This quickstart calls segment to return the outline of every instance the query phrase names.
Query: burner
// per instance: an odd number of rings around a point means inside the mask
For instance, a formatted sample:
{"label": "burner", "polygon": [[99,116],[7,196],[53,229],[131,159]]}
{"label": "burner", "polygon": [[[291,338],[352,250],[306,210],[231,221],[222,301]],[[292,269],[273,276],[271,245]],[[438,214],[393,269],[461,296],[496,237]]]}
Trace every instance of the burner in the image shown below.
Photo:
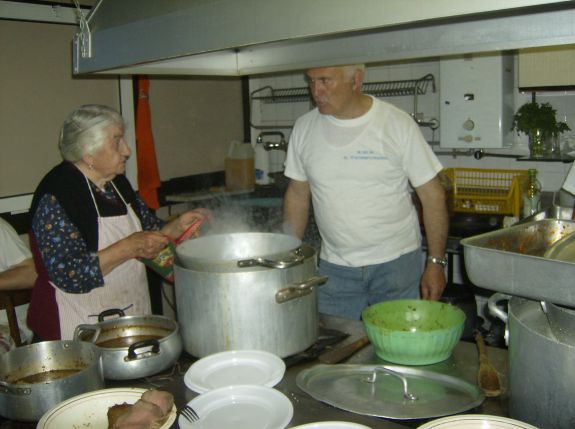
{"label": "burner", "polygon": [[336,330],[324,328],[320,327],[317,341],[310,347],[302,352],[296,354],[283,359],[287,368],[298,364],[316,359],[320,355],[330,346],[339,343],[349,336],[349,334]]}

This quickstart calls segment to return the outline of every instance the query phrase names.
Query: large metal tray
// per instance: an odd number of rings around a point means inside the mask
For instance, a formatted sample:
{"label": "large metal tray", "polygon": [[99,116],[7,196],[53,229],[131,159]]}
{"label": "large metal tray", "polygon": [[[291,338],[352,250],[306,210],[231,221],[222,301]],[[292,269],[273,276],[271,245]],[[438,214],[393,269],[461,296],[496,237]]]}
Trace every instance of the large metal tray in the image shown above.
{"label": "large metal tray", "polygon": [[575,306],[575,263],[547,258],[543,255],[559,240],[575,231],[575,222],[570,220],[545,219],[526,223],[471,237],[461,240],[464,251],[465,266],[469,279],[477,286],[491,290],[537,300],[543,300],[569,306]]}

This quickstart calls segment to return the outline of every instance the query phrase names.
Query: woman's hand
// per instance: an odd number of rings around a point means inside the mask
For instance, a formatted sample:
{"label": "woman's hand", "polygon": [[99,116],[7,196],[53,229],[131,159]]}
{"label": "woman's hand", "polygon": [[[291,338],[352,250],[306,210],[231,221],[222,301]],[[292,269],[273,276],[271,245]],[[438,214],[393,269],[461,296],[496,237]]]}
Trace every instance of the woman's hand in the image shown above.
{"label": "woman's hand", "polygon": [[161,232],[155,231],[145,231],[141,232],[137,232],[132,234],[125,239],[129,244],[134,258],[147,258],[151,259],[155,258],[158,254],[169,242],[169,238]]}
{"label": "woman's hand", "polygon": [[186,230],[189,226],[198,221],[202,222],[206,220],[211,221],[211,212],[207,209],[199,208],[197,209],[188,211],[183,213],[175,219],[167,224],[162,228],[162,232],[173,240],[177,240]]}
{"label": "woman's hand", "polygon": [[155,258],[162,249],[167,246],[170,240],[167,236],[158,231],[144,231],[134,233],[104,249],[100,250],[98,254],[100,261],[100,267],[103,275],[106,275],[118,266],[127,261],[134,258],[146,258],[151,259]]}

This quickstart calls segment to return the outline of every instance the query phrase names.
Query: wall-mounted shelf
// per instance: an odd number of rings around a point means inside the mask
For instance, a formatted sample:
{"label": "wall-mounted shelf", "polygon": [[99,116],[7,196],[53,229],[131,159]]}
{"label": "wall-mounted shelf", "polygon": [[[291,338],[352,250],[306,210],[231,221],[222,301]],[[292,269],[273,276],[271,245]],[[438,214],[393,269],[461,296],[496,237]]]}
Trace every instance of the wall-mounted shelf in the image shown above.
{"label": "wall-mounted shelf", "polygon": [[[431,74],[427,74],[421,78],[416,79],[376,82],[367,82],[363,84],[362,89],[363,93],[378,97],[409,96],[414,96],[414,110],[412,115],[418,124],[422,126],[428,126],[433,129],[438,128],[438,121],[434,120],[427,122],[421,120],[422,116],[417,110],[417,96],[426,94],[430,90],[435,93],[435,77]],[[253,119],[252,108],[253,102],[256,101],[267,104],[278,103],[309,102],[311,99],[308,87],[282,88],[274,88],[270,86],[265,86],[255,90],[250,95],[250,114]],[[273,126],[259,125],[251,123],[251,126],[257,129],[272,128],[290,128],[294,125],[278,126]]]}

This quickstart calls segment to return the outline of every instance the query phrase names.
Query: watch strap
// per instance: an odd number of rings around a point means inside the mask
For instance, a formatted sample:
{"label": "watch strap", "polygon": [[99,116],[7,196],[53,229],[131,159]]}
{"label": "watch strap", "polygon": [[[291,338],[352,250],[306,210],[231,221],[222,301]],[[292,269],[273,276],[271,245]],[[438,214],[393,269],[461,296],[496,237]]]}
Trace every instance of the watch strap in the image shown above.
{"label": "watch strap", "polygon": [[448,258],[442,257],[444,258],[440,258],[433,256],[428,256],[427,258],[427,262],[441,265],[444,267],[446,267],[448,262],[447,259]]}

